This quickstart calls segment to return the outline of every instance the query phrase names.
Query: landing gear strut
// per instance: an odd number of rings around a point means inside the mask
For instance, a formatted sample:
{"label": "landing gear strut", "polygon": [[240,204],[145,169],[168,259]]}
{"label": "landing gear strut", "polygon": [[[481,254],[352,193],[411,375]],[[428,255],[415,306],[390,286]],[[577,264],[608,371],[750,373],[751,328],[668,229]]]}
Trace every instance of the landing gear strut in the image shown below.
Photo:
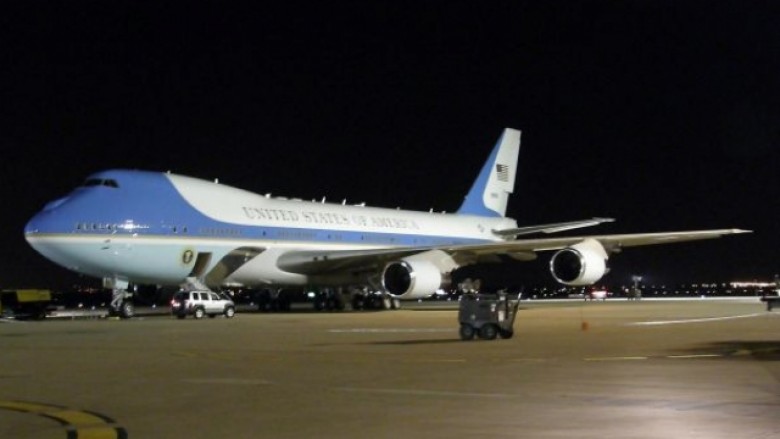
{"label": "landing gear strut", "polygon": [[118,316],[122,318],[132,318],[135,314],[133,302],[131,300],[133,294],[123,289],[112,289],[112,299],[110,303],[109,314],[110,315]]}
{"label": "landing gear strut", "polygon": [[113,278],[104,278],[103,283],[104,287],[112,289],[112,299],[109,308],[109,315],[116,316],[123,318],[132,318],[135,314],[134,303],[131,300],[133,293],[128,291],[129,282],[124,280]]}

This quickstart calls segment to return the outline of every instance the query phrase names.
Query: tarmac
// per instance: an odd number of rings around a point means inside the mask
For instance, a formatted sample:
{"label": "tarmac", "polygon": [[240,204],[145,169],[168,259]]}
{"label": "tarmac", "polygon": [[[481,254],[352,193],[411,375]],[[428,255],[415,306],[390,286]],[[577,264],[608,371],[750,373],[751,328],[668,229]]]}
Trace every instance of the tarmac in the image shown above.
{"label": "tarmac", "polygon": [[21,438],[393,438],[780,438],[780,312],[767,312],[757,298],[737,300],[562,302],[523,302],[512,339],[459,341],[457,311],[451,307],[375,312],[240,314],[232,319],[179,320],[165,315],[149,315],[127,320],[101,319],[0,322],[0,438]]}

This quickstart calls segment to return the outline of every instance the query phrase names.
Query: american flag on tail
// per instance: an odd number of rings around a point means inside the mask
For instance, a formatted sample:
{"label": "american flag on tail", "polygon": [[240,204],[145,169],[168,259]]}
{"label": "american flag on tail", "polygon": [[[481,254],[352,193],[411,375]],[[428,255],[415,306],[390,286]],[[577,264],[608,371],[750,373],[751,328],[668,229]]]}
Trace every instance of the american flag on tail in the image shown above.
{"label": "american flag on tail", "polygon": [[499,181],[508,182],[509,180],[509,167],[508,165],[500,164],[496,164],[496,170],[498,175],[498,179]]}

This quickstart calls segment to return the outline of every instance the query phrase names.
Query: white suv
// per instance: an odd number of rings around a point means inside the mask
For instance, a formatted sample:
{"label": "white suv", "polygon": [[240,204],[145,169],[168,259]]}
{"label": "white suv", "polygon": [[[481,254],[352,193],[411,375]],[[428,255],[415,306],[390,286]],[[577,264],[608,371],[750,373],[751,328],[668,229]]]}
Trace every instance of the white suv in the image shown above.
{"label": "white suv", "polygon": [[212,318],[220,314],[224,314],[228,318],[232,318],[235,314],[235,304],[226,294],[220,294],[206,290],[198,291],[180,291],[175,293],[171,301],[171,313],[180,319],[184,319],[189,314],[193,315],[196,319],[201,319],[205,314]]}

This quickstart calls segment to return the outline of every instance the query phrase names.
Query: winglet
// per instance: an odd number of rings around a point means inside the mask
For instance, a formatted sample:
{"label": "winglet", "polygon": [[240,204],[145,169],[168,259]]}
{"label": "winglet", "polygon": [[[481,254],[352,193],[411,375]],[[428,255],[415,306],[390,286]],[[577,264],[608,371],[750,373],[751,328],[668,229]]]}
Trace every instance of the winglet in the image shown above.
{"label": "winglet", "polygon": [[518,129],[506,128],[502,134],[484,165],[457,213],[493,217],[500,217],[505,216],[508,199],[514,188],[521,133]]}

